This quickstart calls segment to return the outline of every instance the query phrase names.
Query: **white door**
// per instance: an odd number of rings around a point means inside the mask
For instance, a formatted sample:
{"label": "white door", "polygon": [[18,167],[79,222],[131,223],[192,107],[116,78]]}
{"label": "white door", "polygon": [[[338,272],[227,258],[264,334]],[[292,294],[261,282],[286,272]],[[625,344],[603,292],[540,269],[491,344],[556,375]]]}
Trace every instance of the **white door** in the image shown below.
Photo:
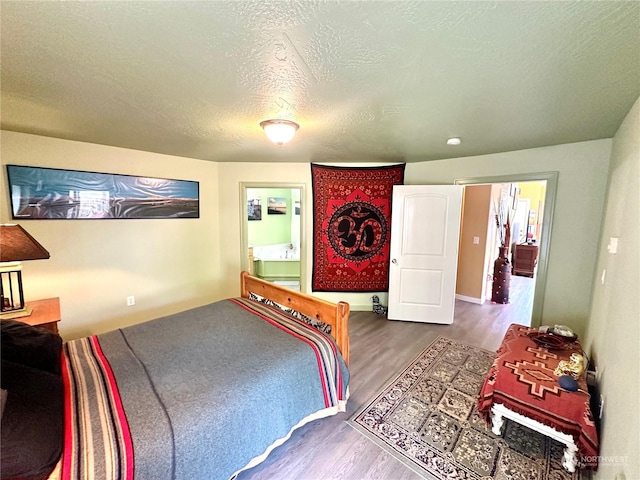
{"label": "white door", "polygon": [[391,228],[388,319],[447,324],[453,323],[462,197],[462,186],[394,185],[392,205],[392,224]]}

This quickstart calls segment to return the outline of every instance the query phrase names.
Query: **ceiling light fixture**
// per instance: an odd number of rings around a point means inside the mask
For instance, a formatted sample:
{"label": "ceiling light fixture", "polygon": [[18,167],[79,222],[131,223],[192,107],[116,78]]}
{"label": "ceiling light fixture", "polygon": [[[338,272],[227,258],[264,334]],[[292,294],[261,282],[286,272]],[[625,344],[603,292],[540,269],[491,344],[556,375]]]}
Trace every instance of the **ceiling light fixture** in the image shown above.
{"label": "ceiling light fixture", "polygon": [[264,129],[265,133],[270,140],[280,146],[292,140],[296,132],[299,128],[299,124],[292,121],[281,119],[271,119],[260,122],[260,126]]}
{"label": "ceiling light fixture", "polygon": [[447,145],[453,145],[451,146],[460,145],[461,143],[461,139],[458,137],[452,137],[447,140]]}

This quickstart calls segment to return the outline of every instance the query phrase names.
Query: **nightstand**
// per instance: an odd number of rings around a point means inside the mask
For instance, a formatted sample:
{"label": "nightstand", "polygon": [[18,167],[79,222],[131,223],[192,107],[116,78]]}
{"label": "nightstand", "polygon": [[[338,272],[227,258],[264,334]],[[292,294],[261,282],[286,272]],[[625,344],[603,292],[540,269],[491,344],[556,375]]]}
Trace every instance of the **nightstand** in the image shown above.
{"label": "nightstand", "polygon": [[33,310],[30,316],[21,317],[14,319],[27,324],[47,329],[59,335],[57,324],[61,319],[59,297],[26,302],[27,306]]}

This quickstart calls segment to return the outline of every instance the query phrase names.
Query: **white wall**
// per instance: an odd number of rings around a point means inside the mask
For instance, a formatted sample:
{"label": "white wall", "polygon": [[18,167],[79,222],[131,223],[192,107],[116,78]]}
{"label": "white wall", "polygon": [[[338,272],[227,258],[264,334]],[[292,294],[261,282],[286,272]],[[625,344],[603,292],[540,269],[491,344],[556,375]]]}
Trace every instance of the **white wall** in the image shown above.
{"label": "white wall", "polygon": [[587,322],[598,238],[600,229],[611,146],[611,139],[562,145],[473,157],[407,164],[405,184],[451,184],[459,178],[508,175],[524,173],[558,171],[559,175],[546,285],[542,314],[543,324],[565,324],[571,326],[582,336]]}
{"label": "white wall", "polygon": [[[603,458],[595,478],[602,479],[631,480],[640,478],[640,298],[638,292],[640,278],[640,97],[614,136],[604,218],[597,258],[597,267],[594,277],[593,300],[584,348],[598,367],[600,388],[605,398],[605,411],[602,424],[600,453]],[[607,249],[611,236],[619,239],[617,253],[610,253]],[[606,270],[605,283],[601,283],[602,270]]]}
{"label": "white wall", "polygon": [[[218,167],[216,163],[12,132],[2,131],[0,148],[2,163],[0,205],[2,223],[17,223],[11,220],[5,165],[10,164],[49,167],[200,181],[200,219],[98,220],[19,220],[20,224],[50,252],[51,259],[22,262],[26,301],[60,296],[62,319],[58,328],[65,339],[101,332],[176,312],[220,298],[219,244],[221,234],[218,221]],[[126,296],[135,295],[136,306],[126,307]]]}

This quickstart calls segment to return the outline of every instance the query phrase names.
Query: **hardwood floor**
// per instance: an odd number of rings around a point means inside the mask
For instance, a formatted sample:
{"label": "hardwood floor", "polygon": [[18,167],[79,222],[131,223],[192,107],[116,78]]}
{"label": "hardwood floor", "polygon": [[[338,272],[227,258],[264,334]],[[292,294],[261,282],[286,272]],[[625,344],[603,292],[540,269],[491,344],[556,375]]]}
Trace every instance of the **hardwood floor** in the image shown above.
{"label": "hardwood floor", "polygon": [[499,345],[506,330],[511,323],[529,324],[535,279],[513,276],[511,303],[503,305],[487,303],[479,305],[456,300],[454,321],[452,325],[440,325],[393,321],[369,312],[352,312],[349,324],[351,344],[351,366],[350,397],[346,413],[313,422],[295,431],[290,439],[271,453],[265,462],[237,476],[237,480],[332,480],[406,480],[423,478],[346,423],[347,419],[364,405],[366,401],[430,344],[439,335],[495,351]]}

